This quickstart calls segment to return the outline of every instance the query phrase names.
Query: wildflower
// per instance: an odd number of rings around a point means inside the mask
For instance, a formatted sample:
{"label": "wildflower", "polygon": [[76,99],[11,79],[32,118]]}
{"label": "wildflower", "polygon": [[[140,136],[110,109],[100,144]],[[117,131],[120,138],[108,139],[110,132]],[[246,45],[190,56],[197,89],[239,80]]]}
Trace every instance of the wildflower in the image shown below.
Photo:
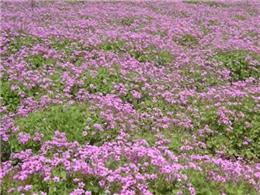
{"label": "wildflower", "polygon": [[132,93],[130,94],[132,94],[134,98],[139,99],[141,98],[141,93],[137,92],[139,91],[134,90],[130,92]]}
{"label": "wildflower", "polygon": [[30,134],[21,132],[18,134],[18,138],[20,142],[20,143],[25,144],[29,141],[31,137]]}
{"label": "wildflower", "polygon": [[97,123],[92,126],[97,130],[102,131],[103,129],[103,128],[101,124],[97,124]]}

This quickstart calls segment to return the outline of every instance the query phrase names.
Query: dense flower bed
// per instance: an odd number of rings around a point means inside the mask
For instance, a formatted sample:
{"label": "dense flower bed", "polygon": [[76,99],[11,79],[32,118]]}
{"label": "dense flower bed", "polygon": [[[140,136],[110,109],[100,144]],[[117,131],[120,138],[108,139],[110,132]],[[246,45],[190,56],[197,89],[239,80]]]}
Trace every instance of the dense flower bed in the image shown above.
{"label": "dense flower bed", "polygon": [[260,190],[260,57],[260,1],[192,1],[141,2],[33,1],[1,1],[1,60],[0,69],[1,89],[0,128],[1,144],[0,194],[70,194],[74,195],[89,194],[120,194],[124,195],[143,194],[258,194]]}

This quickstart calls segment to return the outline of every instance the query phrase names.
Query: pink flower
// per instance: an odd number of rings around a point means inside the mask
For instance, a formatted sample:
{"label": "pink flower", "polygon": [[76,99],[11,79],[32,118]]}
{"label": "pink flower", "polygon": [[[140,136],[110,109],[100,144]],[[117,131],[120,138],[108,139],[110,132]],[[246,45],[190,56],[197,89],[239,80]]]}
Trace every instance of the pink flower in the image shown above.
{"label": "pink flower", "polygon": [[92,126],[97,130],[102,131],[103,129],[103,128],[101,124],[97,124],[97,123]]}
{"label": "pink flower", "polygon": [[132,94],[134,98],[139,99],[141,98],[141,93],[137,92],[139,91],[134,90],[130,93]]}
{"label": "pink flower", "polygon": [[60,183],[60,178],[56,176],[53,178],[53,181],[58,183],[59,181]]}
{"label": "pink flower", "polygon": [[28,191],[32,189],[32,185],[26,185],[24,188],[25,191]]}
{"label": "pink flower", "polygon": [[21,132],[22,133],[19,133],[18,137],[19,141],[23,144],[25,144],[29,141],[30,137],[30,134]]}

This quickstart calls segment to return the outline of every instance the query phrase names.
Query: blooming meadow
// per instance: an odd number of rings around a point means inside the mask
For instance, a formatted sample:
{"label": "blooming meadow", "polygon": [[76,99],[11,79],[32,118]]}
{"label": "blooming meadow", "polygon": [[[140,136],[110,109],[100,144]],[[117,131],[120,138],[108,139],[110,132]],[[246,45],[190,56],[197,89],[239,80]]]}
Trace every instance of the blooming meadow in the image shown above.
{"label": "blooming meadow", "polygon": [[185,0],[183,1],[128,1],[116,2],[94,1],[1,1],[1,53],[0,76],[1,82],[0,133],[1,145],[0,194],[70,195],[111,194],[132,195],[213,194],[256,195],[260,193],[260,26],[260,1],[197,1]]}

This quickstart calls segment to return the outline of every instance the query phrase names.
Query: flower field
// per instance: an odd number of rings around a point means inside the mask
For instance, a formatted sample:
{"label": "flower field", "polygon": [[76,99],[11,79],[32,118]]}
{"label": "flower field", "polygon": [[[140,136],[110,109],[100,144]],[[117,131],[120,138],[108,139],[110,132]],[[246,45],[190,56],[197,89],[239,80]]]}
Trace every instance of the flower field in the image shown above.
{"label": "flower field", "polygon": [[196,195],[256,195],[260,193],[260,1],[194,1],[190,0],[176,1],[58,1],[23,1],[1,1],[1,25],[0,104],[0,150],[1,154],[0,187],[0,195],[38,195],[91,195],[119,194],[124,195]]}

